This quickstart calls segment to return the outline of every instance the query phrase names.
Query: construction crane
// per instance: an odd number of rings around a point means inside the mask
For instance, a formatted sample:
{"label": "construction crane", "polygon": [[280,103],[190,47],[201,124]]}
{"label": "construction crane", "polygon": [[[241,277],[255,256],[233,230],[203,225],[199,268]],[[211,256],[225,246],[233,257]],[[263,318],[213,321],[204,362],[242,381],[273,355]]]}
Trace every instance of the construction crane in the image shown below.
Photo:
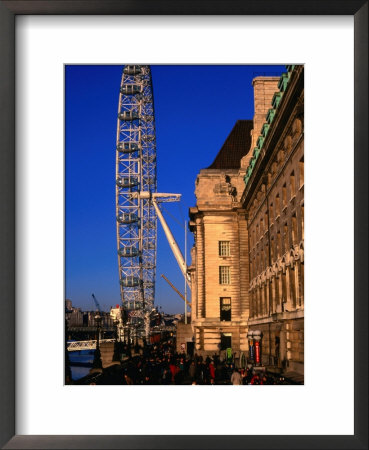
{"label": "construction crane", "polygon": [[169,280],[164,274],[161,274],[161,276],[172,288],[185,302],[191,309],[191,303],[190,303],[186,300],[184,296]]}
{"label": "construction crane", "polygon": [[100,314],[101,312],[101,308],[99,303],[96,298],[94,294],[92,292],[92,297],[96,306],[97,309]]}

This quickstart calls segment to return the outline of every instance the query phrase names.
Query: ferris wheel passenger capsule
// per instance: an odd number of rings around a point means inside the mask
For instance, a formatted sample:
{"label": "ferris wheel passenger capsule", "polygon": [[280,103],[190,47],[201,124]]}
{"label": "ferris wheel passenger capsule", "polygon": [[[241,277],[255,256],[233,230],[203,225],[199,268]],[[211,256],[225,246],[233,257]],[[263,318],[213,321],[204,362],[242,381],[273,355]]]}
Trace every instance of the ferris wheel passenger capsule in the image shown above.
{"label": "ferris wheel passenger capsule", "polygon": [[142,141],[149,143],[154,142],[155,140],[155,136],[153,135],[143,135],[142,137]]}
{"label": "ferris wheel passenger capsule", "polygon": [[120,177],[122,178],[117,178],[116,182],[117,186],[121,187],[122,188],[126,188],[138,186],[139,183],[138,178],[134,177]]}
{"label": "ferris wheel passenger capsule", "polygon": [[142,69],[140,65],[128,65],[123,68],[124,74],[131,75],[137,75],[141,73],[142,71]]}
{"label": "ferris wheel passenger capsule", "polygon": [[120,120],[127,121],[132,121],[138,119],[139,117],[138,113],[135,111],[124,111],[120,113],[119,112],[118,116]]}
{"label": "ferris wheel passenger capsule", "polygon": [[118,250],[118,254],[123,257],[135,257],[139,255],[139,252],[137,248],[133,247],[123,247]]}
{"label": "ferris wheel passenger capsule", "polygon": [[117,151],[121,152],[122,153],[132,153],[136,152],[140,149],[139,145],[135,142],[120,142],[117,146]]}
{"label": "ferris wheel passenger capsule", "polygon": [[136,214],[132,213],[123,213],[117,216],[117,221],[122,224],[130,224],[138,222],[138,217]]}
{"label": "ferris wheel passenger capsule", "polygon": [[128,85],[123,85],[120,90],[121,93],[127,95],[135,95],[142,92],[142,86],[134,84],[126,84]]}
{"label": "ferris wheel passenger capsule", "polygon": [[135,287],[139,285],[140,283],[140,279],[137,277],[131,276],[121,277],[120,284],[124,287]]}

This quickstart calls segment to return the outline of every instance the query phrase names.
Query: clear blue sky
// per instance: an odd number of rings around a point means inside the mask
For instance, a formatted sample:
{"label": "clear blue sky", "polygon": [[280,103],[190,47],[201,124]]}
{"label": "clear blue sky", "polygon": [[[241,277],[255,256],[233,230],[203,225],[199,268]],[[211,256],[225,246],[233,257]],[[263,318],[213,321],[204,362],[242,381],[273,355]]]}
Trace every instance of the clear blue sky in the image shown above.
{"label": "clear blue sky", "polygon": [[[123,66],[113,65],[89,66],[70,65],[65,68],[65,188],[66,298],[72,299],[73,305],[86,309],[95,309],[90,294],[95,294],[103,310],[120,302],[116,239],[115,202],[115,151],[118,99],[121,75]],[[182,193],[181,203],[166,206],[167,211],[166,218],[179,245],[184,253],[184,229],[178,223],[188,219],[188,208],[195,205],[194,184],[200,169],[209,167],[237,120],[253,118],[253,98],[252,79],[258,75],[277,75],[285,71],[284,66],[195,66],[181,65],[165,66],[153,65],[152,69],[157,143],[158,192]],[[171,313],[184,312],[184,303],[160,276],[163,272],[180,291],[184,292],[184,281],[158,220],[158,240],[156,294],[155,304],[162,307],[165,312]],[[189,249],[193,242],[192,234],[188,232]]]}

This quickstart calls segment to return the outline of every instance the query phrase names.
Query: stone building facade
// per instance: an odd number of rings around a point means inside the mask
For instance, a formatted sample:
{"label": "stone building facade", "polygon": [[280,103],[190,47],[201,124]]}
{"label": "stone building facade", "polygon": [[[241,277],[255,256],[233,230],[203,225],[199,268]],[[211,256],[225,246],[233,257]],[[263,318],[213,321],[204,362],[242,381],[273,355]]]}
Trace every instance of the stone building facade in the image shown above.
{"label": "stone building facade", "polygon": [[195,238],[190,269],[192,285],[192,324],[195,335],[195,351],[199,354],[212,354],[230,345],[235,354],[248,354],[249,346],[248,339],[253,333],[261,335],[262,364],[303,373],[304,349],[304,198],[304,120],[303,116],[304,94],[303,66],[287,66],[288,71],[280,77],[258,77],[253,80],[255,111],[253,121],[238,121],[211,166],[199,172],[196,182],[196,206],[190,209],[190,228]]}
{"label": "stone building facade", "polygon": [[250,303],[250,311],[248,324],[250,331],[262,331],[262,360],[263,364],[279,366],[294,372],[303,373],[304,355],[304,131],[304,82],[302,66],[290,67],[288,73],[283,74],[278,85],[279,89],[273,97],[271,106],[267,113],[265,123],[260,130],[259,147],[254,148],[245,179],[246,187],[242,197],[242,205],[246,212],[249,238],[250,283],[249,287]]}
{"label": "stone building facade", "polygon": [[192,324],[195,336],[195,350],[197,354],[206,355],[222,352],[229,348],[237,355],[247,351],[247,323],[249,311],[248,276],[248,265],[249,249],[245,213],[240,202],[241,196],[244,189],[244,180],[245,170],[240,170],[240,162],[251,143],[252,121],[238,121],[212,164],[209,168],[201,170],[197,178],[195,192],[197,200],[196,207],[190,208],[190,229],[194,234],[195,244],[192,250],[191,282],[192,306]]}

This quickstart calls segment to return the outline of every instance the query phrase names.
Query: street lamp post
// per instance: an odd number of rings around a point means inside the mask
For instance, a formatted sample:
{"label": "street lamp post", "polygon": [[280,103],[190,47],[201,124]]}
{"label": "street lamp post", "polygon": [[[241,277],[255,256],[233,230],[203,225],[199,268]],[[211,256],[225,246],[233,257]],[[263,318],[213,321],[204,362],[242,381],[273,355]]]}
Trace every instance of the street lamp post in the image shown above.
{"label": "street lamp post", "polygon": [[118,334],[118,328],[119,320],[115,319],[113,323],[114,323],[115,329],[115,337],[114,350],[113,361],[120,361],[120,345]]}
{"label": "street lamp post", "polygon": [[101,322],[102,318],[98,312],[95,317],[95,320],[97,328],[97,340],[95,354],[94,353],[93,369],[102,369],[102,365],[100,347],[99,343],[100,345],[99,339],[100,341],[100,334]]}

